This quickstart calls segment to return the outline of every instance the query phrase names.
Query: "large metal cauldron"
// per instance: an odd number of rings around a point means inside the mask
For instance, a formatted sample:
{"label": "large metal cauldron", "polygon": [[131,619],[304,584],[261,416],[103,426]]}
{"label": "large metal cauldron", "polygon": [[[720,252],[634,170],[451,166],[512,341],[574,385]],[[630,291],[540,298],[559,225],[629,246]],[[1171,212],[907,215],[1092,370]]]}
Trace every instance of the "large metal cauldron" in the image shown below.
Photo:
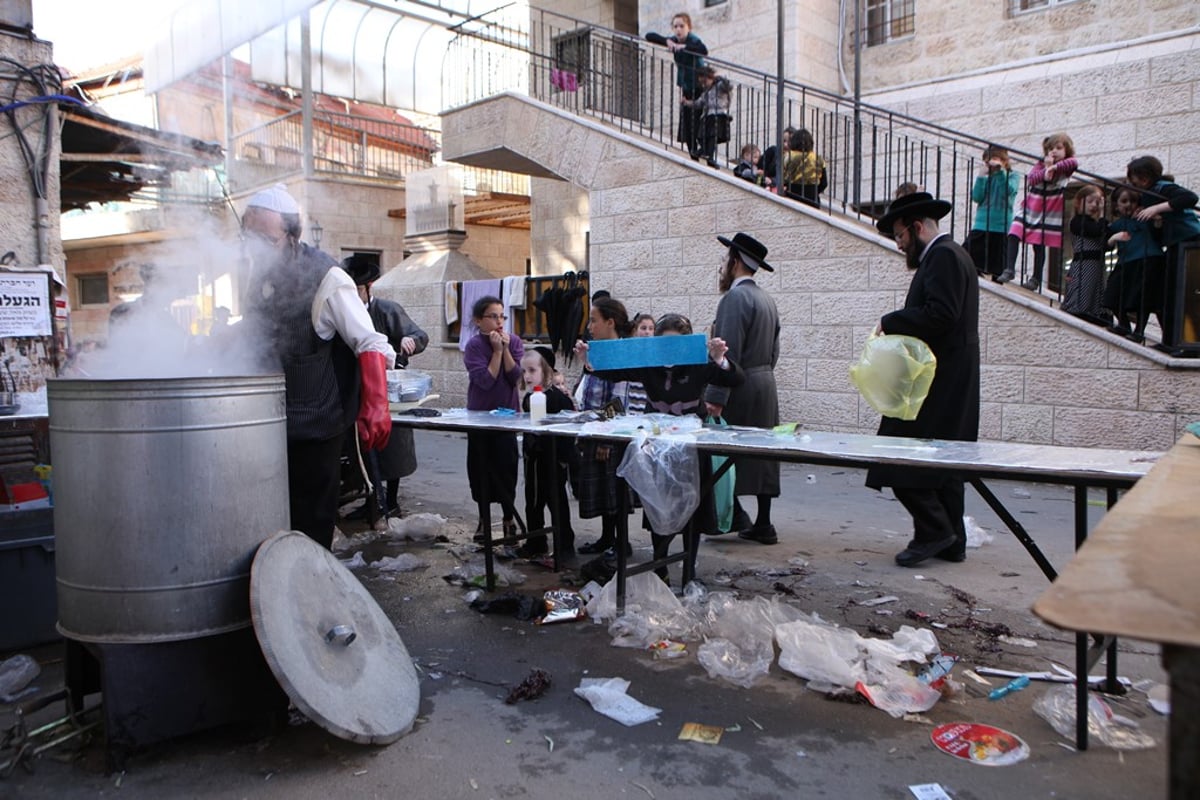
{"label": "large metal cauldron", "polygon": [[250,625],[248,584],[252,558],[260,542],[289,525],[284,384],[281,374],[268,376],[140,380],[51,380],[48,386],[50,442],[53,464],[59,627],[63,635],[84,641],[108,643],[148,643],[184,640],[240,629]]}

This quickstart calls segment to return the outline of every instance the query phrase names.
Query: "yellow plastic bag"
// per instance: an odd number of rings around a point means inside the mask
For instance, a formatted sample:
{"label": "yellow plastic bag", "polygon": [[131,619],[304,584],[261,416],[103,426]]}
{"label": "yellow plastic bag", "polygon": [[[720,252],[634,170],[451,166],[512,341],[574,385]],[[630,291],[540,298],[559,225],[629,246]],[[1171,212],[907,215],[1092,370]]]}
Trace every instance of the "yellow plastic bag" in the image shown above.
{"label": "yellow plastic bag", "polygon": [[884,416],[910,421],[916,418],[927,395],[936,370],[936,358],[926,343],[919,339],[905,335],[884,334],[868,338],[858,363],[850,367],[850,380],[870,406]]}

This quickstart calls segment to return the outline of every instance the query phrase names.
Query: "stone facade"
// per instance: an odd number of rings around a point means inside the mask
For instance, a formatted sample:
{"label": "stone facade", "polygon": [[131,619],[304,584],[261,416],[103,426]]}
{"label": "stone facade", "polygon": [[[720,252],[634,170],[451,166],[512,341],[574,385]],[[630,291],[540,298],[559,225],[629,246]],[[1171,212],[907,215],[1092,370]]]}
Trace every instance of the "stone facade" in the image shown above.
{"label": "stone facade", "polygon": [[[777,300],[783,321],[781,362],[778,369],[782,418],[823,430],[873,432],[879,419],[852,388],[846,373],[880,316],[902,304],[910,277],[893,244],[866,226],[816,213],[648,143],[524,97],[503,95],[449,112],[443,119],[445,156],[449,160],[508,149],[546,167],[589,194],[592,286],[611,289],[632,310],[685,312],[699,331],[711,325],[717,303],[716,278],[723,251],[713,237],[744,230],[766,242],[776,273],[758,275]],[[981,343],[983,355],[982,437],[989,439],[1065,445],[1165,450],[1177,440],[1185,424],[1200,415],[1200,373],[1191,362],[1173,361],[1086,324],[1019,293],[987,282],[981,284]],[[461,403],[466,379],[452,372],[440,377],[450,404]],[[557,145],[567,139],[575,143],[570,153]]]}
{"label": "stone facade", "polygon": [[[63,254],[61,244],[59,194],[61,141],[57,127],[57,113],[55,109],[55,129],[50,137],[50,151],[47,155],[48,171],[45,187],[46,207],[44,244],[40,253],[35,225],[37,221],[31,175],[13,133],[11,120],[5,115],[2,123],[5,134],[0,141],[0,216],[0,253],[12,251],[21,267],[33,267],[40,263],[51,264],[63,275]],[[0,31],[0,56],[30,67],[53,63],[52,48],[49,43]],[[33,148],[40,149],[43,138],[42,116],[45,106],[35,105],[15,110],[16,119]],[[25,82],[15,89],[11,80],[7,78],[0,87],[7,102],[12,99],[22,100],[41,94],[36,87]]]}
{"label": "stone facade", "polygon": [[[1196,190],[1200,185],[1200,57],[1200,31],[1193,27],[1191,31],[1164,35],[1148,41],[1102,45],[1087,53],[1075,50],[1021,64],[1012,64],[900,87],[881,87],[864,94],[864,101],[1038,155],[1043,136],[1062,129],[1072,135],[1083,170],[1113,178],[1123,178],[1126,164],[1135,156],[1151,153],[1159,158],[1180,184]],[[1188,4],[1200,21],[1200,6]],[[1076,3],[1083,8],[1094,3]]]}
{"label": "stone facade", "polygon": [[[1200,8],[1191,0],[1075,0],[1025,12],[1013,12],[1011,0],[981,3],[976,0],[941,0],[936,3],[916,3],[913,34],[863,49],[861,64],[863,88],[869,92],[892,86],[943,81],[949,78],[1048,57],[1057,58],[1080,51],[1121,47],[1140,40],[1194,31],[1200,20]],[[1110,62],[1134,65],[1139,57],[1126,55]],[[1039,96],[1042,103],[1054,103],[1058,99]],[[846,44],[849,59],[852,39],[848,36]],[[853,19],[846,29],[853,34]]]}
{"label": "stone facade", "polygon": [[[700,1],[646,0],[638,4],[639,27],[641,34],[654,31],[669,35],[672,16],[681,11],[690,14],[694,31],[705,43],[712,58],[772,75],[777,71],[778,0],[732,0],[707,7]],[[784,74],[791,80],[830,91],[839,91],[836,57],[838,45],[838,3],[819,0],[795,0],[784,3]]]}

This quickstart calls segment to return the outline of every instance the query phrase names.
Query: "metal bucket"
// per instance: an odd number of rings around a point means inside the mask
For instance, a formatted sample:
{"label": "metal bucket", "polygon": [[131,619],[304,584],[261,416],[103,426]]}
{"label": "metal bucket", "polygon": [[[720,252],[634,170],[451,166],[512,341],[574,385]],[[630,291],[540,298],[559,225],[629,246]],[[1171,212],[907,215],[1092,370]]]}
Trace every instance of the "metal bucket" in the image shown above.
{"label": "metal bucket", "polygon": [[77,640],[111,643],[148,643],[184,640],[236,630],[250,625],[248,575],[258,544],[289,524],[284,381],[281,375],[144,380],[54,380],[48,381],[49,425],[53,473],[59,630]]}

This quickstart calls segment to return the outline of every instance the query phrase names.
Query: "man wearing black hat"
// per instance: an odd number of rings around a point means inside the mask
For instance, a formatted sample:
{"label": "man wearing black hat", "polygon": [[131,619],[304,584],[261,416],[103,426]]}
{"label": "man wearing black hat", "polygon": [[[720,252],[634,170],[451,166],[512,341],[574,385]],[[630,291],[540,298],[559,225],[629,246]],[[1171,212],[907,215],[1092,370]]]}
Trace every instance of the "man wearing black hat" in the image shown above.
{"label": "man wearing black hat", "polygon": [[[739,232],[731,240],[718,235],[718,241],[729,249],[727,258],[720,274],[719,288],[724,294],[717,307],[712,335],[727,342],[727,358],[742,367],[746,379],[741,386],[733,388],[709,385],[704,396],[708,413],[714,417],[723,417],[729,424],[770,428],[779,424],[778,396],[774,370],[780,355],[780,321],[775,301],[753,279],[757,270],[775,271],[766,261],[767,248],[751,236]],[[734,515],[731,530],[737,530],[740,538],[765,544],[776,544],[777,535],[771,520],[771,500],[780,494],[780,470],[778,461],[745,459],[737,463]],[[753,494],[757,497],[757,515],[752,524],[738,497]]]}
{"label": "man wearing black hat", "polygon": [[[921,191],[896,199],[876,225],[881,234],[894,239],[914,273],[903,308],[883,316],[877,329],[882,333],[910,335],[926,342],[938,360],[932,385],[916,419],[909,421],[886,417],[881,420],[878,435],[977,441],[980,403],[980,355],[978,331],[978,280],[970,255],[939,228],[937,221],[948,213],[952,205]],[[961,476],[902,467],[871,467],[865,485],[877,489],[888,485],[913,518],[914,538],[896,558],[898,565],[912,567],[934,556],[954,563],[965,560],[964,481]]]}
{"label": "man wearing black hat", "polygon": [[[355,282],[360,300],[365,306],[376,331],[385,335],[396,354],[394,368],[407,367],[410,356],[418,354],[428,346],[429,336],[415,323],[400,304],[372,296],[371,287],[382,273],[377,259],[359,255],[344,258],[341,265]],[[399,514],[398,497],[399,479],[412,474],[417,468],[413,431],[408,428],[394,428],[386,446],[378,451],[378,479],[385,481],[386,487],[383,509],[378,508],[373,496],[368,498],[363,509],[368,520],[373,523],[382,515],[386,516]]]}

